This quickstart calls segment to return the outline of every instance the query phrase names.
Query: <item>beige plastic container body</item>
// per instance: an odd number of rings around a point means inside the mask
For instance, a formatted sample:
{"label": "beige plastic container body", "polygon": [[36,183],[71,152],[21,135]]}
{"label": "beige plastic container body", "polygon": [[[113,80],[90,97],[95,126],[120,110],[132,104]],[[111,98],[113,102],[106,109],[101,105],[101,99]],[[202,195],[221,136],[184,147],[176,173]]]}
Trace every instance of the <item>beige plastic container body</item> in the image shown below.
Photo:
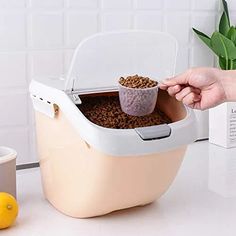
{"label": "beige plastic container body", "polygon": [[16,198],[16,153],[14,150],[7,147],[1,147],[0,145],[0,192],[6,192],[12,195]]}
{"label": "beige plastic container body", "polygon": [[[165,152],[144,155],[128,156],[116,156],[108,155],[97,150],[81,139],[80,135],[67,119],[59,107],[59,109],[54,119],[51,118],[39,112],[36,112],[37,136],[43,187],[45,196],[54,207],[69,216],[82,218],[102,215],[117,210],[148,204],[159,198],[168,188],[174,179],[183,159],[186,147],[184,146]],[[185,109],[181,104],[170,98],[170,103],[165,98],[167,95],[160,92],[158,100],[162,110],[168,114],[175,122],[187,115]],[[162,105],[162,99],[167,101],[168,106]]]}

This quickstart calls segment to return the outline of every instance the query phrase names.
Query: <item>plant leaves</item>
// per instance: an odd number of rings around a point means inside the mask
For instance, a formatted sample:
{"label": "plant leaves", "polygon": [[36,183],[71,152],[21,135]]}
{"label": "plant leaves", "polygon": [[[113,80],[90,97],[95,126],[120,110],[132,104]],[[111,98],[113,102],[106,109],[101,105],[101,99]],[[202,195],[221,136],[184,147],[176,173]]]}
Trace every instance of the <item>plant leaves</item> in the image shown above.
{"label": "plant leaves", "polygon": [[222,70],[226,70],[227,69],[226,66],[226,59],[222,57],[219,57],[219,65]]}
{"label": "plant leaves", "polygon": [[231,26],[228,32],[227,37],[228,38],[232,41],[233,41],[236,46],[236,30],[234,26]]}
{"label": "plant leaves", "polygon": [[[230,67],[228,68],[231,70],[232,70],[236,69],[236,60],[233,60],[229,62]],[[231,63],[232,63],[232,64],[231,65]]]}
{"label": "plant leaves", "polygon": [[[218,59],[219,65],[222,70],[228,70],[232,69],[230,70],[235,70],[236,68],[236,60],[228,60],[228,65],[227,63],[226,65],[226,59],[222,57],[219,57]],[[227,69],[227,64],[228,66],[228,67]]]}
{"label": "plant leaves", "polygon": [[228,32],[230,28],[229,22],[227,16],[225,12],[223,12],[223,13],[220,20],[219,27],[219,32],[224,35],[227,36]]}
{"label": "plant leaves", "polygon": [[230,25],[230,21],[228,7],[227,2],[224,0],[222,0],[223,8],[228,20],[229,25]]}
{"label": "plant leaves", "polygon": [[227,34],[227,38],[231,39],[231,38],[234,33],[234,28],[235,30],[234,26],[231,26]]}
{"label": "plant leaves", "polygon": [[219,56],[223,57],[227,60],[228,59],[232,60],[236,59],[236,48],[233,42],[229,39],[225,37],[225,36],[218,32],[214,32],[211,38],[211,40],[212,50]]}
{"label": "plant leaves", "polygon": [[215,31],[212,35],[211,38],[206,35],[203,33],[193,28],[193,30],[204,43],[218,56],[219,60],[219,66],[223,69],[236,69],[236,27],[232,26],[230,28],[230,21],[228,7],[226,0],[222,0],[223,10],[223,11],[219,24],[219,32]]}
{"label": "plant leaves", "polygon": [[231,69],[235,70],[236,68],[236,60],[233,60],[233,68]]}
{"label": "plant leaves", "polygon": [[211,41],[210,37],[201,32],[194,28],[192,28],[193,30],[198,36],[208,47],[212,49]]}

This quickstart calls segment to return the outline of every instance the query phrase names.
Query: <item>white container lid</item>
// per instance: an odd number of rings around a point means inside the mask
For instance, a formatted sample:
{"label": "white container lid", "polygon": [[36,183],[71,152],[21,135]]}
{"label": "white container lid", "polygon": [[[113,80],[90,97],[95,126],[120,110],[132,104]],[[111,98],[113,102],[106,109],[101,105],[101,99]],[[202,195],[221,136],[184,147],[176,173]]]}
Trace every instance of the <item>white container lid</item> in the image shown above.
{"label": "white container lid", "polygon": [[2,146],[0,146],[0,164],[2,164],[10,161],[14,159],[16,159],[17,153],[16,151],[10,148]]}
{"label": "white container lid", "polygon": [[67,91],[76,90],[81,90],[79,91],[101,88],[111,88],[117,86],[118,80],[121,76],[125,76],[137,74],[144,76],[147,76],[155,80],[160,80],[168,77],[173,76],[175,70],[177,50],[177,43],[176,39],[167,33],[154,31],[134,31],[124,31],[101,33],[94,35],[81,42],[75,51],[68,74],[66,78],[65,89]]}

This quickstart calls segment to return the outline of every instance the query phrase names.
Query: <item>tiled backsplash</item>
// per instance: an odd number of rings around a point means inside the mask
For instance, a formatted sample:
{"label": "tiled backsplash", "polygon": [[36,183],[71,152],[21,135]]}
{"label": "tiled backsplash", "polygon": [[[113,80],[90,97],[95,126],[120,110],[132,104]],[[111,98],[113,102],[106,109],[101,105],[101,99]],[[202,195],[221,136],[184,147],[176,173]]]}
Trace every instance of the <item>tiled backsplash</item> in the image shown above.
{"label": "tiled backsplash", "polygon": [[[145,29],[166,31],[174,35],[179,40],[179,51],[177,63],[177,73],[193,66],[210,66],[214,64],[214,58],[208,51],[193,35],[190,26],[194,26],[208,33],[212,31],[218,18],[219,6],[219,0],[110,0],[0,0],[0,145],[5,145],[15,148],[18,153],[18,163],[33,162],[37,160],[35,153],[34,128],[33,112],[28,93],[28,86],[32,77],[39,76],[61,75],[66,73],[74,49],[79,42],[86,37],[97,32],[124,29]],[[236,1],[228,0],[235,20]]]}

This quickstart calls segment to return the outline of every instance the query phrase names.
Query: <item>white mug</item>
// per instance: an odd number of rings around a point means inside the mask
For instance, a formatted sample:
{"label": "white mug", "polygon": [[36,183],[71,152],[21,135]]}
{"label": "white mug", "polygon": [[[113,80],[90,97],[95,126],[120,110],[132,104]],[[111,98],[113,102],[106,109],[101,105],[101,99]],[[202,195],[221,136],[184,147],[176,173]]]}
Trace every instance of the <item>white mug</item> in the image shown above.
{"label": "white mug", "polygon": [[17,154],[16,151],[10,148],[6,147],[0,146],[0,192],[6,192],[16,197],[16,158]]}

